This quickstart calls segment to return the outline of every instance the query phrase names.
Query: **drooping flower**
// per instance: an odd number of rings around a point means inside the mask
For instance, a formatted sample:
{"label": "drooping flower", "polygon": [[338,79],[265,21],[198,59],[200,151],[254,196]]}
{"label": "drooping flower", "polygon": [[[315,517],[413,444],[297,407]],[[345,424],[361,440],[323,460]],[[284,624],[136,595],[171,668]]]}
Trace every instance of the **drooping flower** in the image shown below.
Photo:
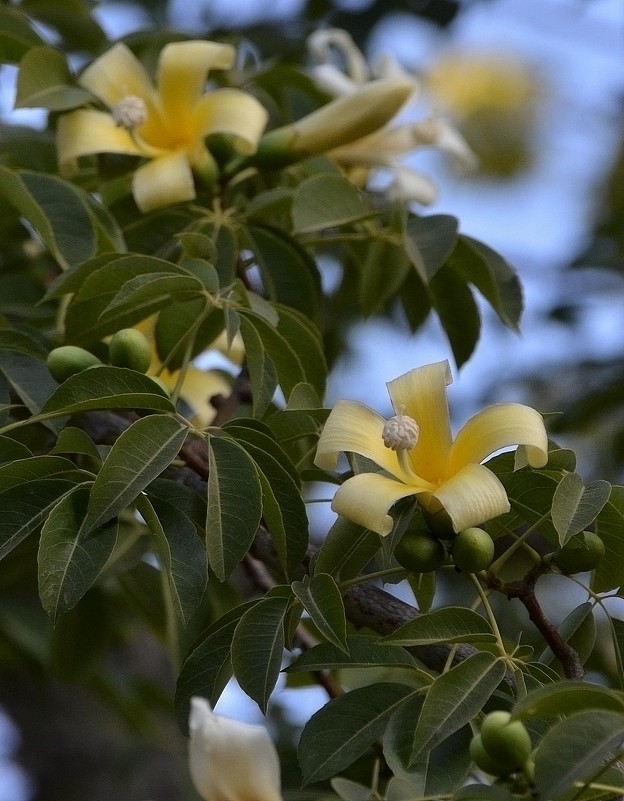
{"label": "drooping flower", "polygon": [[267,121],[267,111],[254,96],[237,89],[219,88],[204,94],[207,75],[211,69],[227,69],[233,65],[236,50],[230,45],[206,41],[186,41],[167,44],[160,53],[155,86],[141,63],[124,43],[118,43],[91,64],[78,78],[78,82],[109,108],[109,113],[91,108],[77,110],[59,118],[57,148],[61,169],[67,172],[75,170],[78,157],[100,153],[109,153],[139,156],[149,160],[134,172],[132,186],[133,195],[140,209],[146,211],[195,198],[193,172],[211,174],[214,170],[214,162],[205,144],[205,137],[216,133],[230,135],[236,150],[245,156],[254,153]]}
{"label": "drooping flower", "polygon": [[277,753],[266,729],[260,726],[241,723],[214,713],[206,699],[199,697],[192,697],[189,721],[190,738],[189,757],[191,777],[198,792],[205,801],[281,801],[280,778],[280,767]]}
{"label": "drooping flower", "polygon": [[[472,168],[475,162],[473,154],[462,137],[449,122],[437,114],[424,120],[396,125],[390,120],[373,132],[363,134],[356,140],[330,150],[328,154],[346,173],[351,180],[364,186],[375,171],[389,172],[394,178],[386,190],[388,197],[427,204],[433,202],[437,196],[435,185],[419,172],[401,162],[401,158],[418,148],[427,146],[439,148],[449,153],[461,168]],[[403,105],[419,96],[421,87],[418,79],[403,68],[393,56],[385,53],[370,68],[348,32],[340,29],[321,29],[308,38],[309,49],[320,63],[313,68],[313,76],[319,87],[336,97],[356,97],[371,83],[387,80],[400,81],[410,88]],[[343,70],[332,63],[332,52],[337,52],[342,59]]]}
{"label": "drooping flower", "polygon": [[334,511],[384,536],[391,532],[394,524],[388,510],[401,498],[417,495],[422,507],[433,516],[445,510],[456,532],[485,522],[510,510],[507,494],[499,479],[481,462],[499,449],[512,445],[525,445],[530,466],[541,467],[547,463],[547,436],[542,417],[536,410],[518,403],[503,403],[490,406],[475,415],[452,438],[446,387],[452,381],[448,361],[443,361],[414,369],[387,384],[396,416],[388,421],[367,406],[351,401],[339,401],[329,415],[318,444],[315,462],[322,469],[335,470],[340,451],[359,454],[373,461],[384,472],[364,472],[347,479],[336,492],[332,505]]}

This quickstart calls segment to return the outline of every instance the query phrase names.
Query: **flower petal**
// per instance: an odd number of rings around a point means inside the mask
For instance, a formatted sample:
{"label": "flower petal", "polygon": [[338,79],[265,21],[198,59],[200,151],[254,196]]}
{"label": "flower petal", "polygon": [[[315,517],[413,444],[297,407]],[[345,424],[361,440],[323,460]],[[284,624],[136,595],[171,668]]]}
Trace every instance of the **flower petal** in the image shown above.
{"label": "flower petal", "polygon": [[322,469],[331,470],[336,468],[339,452],[351,452],[364,456],[391,474],[404,481],[409,480],[408,476],[399,463],[396,453],[383,444],[382,432],[386,421],[382,416],[365,405],[351,401],[339,401],[332,410],[326,422],[319,440],[314,463]]}
{"label": "flower petal", "polygon": [[78,79],[78,83],[86,88],[112,109],[123,98],[129,95],[135,95],[143,99],[149,105],[157,105],[155,98],[155,91],[150,77],[141,63],[124,43],[117,43],[85,69]]}
{"label": "flower petal", "polygon": [[63,115],[59,119],[57,129],[57,150],[60,167],[64,171],[74,169],[77,157],[99,153],[116,153],[130,155],[143,155],[143,151],[138,146],[128,131],[117,126],[109,114],[91,109],[82,109]]}
{"label": "flower petal", "polygon": [[171,43],[165,46],[161,52],[158,65],[157,85],[165,117],[171,124],[185,131],[178,133],[182,138],[186,138],[194,104],[198,101],[204,92],[208,72],[212,69],[225,69],[231,67],[234,62],[236,52],[234,46],[208,41],[188,41]]}
{"label": "flower petal", "polygon": [[415,472],[424,479],[436,483],[444,480],[448,474],[448,462],[452,439],[446,391],[446,387],[452,380],[448,360],[414,369],[387,384],[388,390],[396,413],[410,415],[420,426],[420,438],[414,449],[409,451],[410,459]]}
{"label": "flower petal", "polygon": [[394,175],[394,179],[386,190],[386,195],[389,200],[395,200],[403,202],[416,202],[422,205],[428,205],[432,203],[437,199],[438,193],[436,187],[427,177],[416,171],[402,165],[395,164],[393,168]]}
{"label": "flower petal", "polygon": [[135,200],[140,210],[144,212],[176,203],[194,199],[196,195],[191,168],[185,151],[176,151],[158,157],[138,168],[133,175],[132,189]]}
{"label": "flower petal", "polygon": [[242,154],[249,155],[255,152],[268,120],[268,112],[254,96],[240,90],[223,88],[216,90],[202,98],[195,104],[193,115],[193,126],[201,137],[214,133],[229,134],[235,138],[235,147]]}
{"label": "flower petal", "polygon": [[[219,373],[215,371],[205,371],[191,365],[187,370],[181,389],[180,396],[194,412],[193,423],[201,427],[208,427],[212,422],[216,413],[215,407],[210,403],[210,399],[218,394],[227,397],[231,394],[231,384]],[[163,376],[166,383],[169,384],[169,379]]]}
{"label": "flower petal", "polygon": [[450,472],[455,473],[469,463],[479,463],[499,449],[512,445],[525,445],[527,449],[527,457],[530,464],[535,467],[543,467],[548,459],[548,444],[547,435],[542,417],[537,411],[525,405],[514,403],[494,404],[481,411],[468,420],[459,432],[451,449]]}
{"label": "flower petal", "polygon": [[189,759],[191,776],[198,793],[207,801],[281,801],[280,782],[280,766],[276,750],[267,731],[263,727],[241,723],[214,713],[206,700],[198,697],[191,697]]}
{"label": "flower petal", "polygon": [[426,487],[410,486],[379,474],[371,473],[363,473],[355,476],[343,483],[336,493],[332,502],[332,509],[337,513],[360,525],[365,527],[383,536],[387,536],[392,531],[393,521],[388,513],[391,507],[400,499],[428,491]]}
{"label": "flower petal", "polygon": [[[336,28],[318,29],[309,36],[307,42],[310,51],[322,65],[331,66],[331,49],[335,49],[343,59],[346,69],[346,74],[353,85],[364,84],[370,77],[368,65],[362,53],[347,30]],[[328,89],[329,88],[320,84],[321,88]],[[333,70],[339,71],[334,66]],[[331,90],[327,90],[332,94]]]}
{"label": "flower petal", "polygon": [[[448,514],[456,532],[472,526],[479,525],[510,510],[510,505],[505,489],[497,477],[487,467],[477,464],[468,464],[430,495],[440,502]],[[433,512],[437,511],[435,504],[429,504],[427,497],[422,497],[423,506]]]}

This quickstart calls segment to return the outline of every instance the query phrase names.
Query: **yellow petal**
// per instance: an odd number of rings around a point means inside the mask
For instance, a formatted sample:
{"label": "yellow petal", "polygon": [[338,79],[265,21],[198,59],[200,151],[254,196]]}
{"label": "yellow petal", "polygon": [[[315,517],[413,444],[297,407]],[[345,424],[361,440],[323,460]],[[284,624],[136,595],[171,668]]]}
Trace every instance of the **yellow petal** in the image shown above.
{"label": "yellow petal", "polygon": [[217,395],[229,396],[231,392],[231,385],[220,373],[213,371],[204,371],[191,365],[186,372],[181,391],[180,396],[194,412],[193,422],[202,427],[208,427],[212,422],[216,413],[215,407],[211,405],[210,399]]}
{"label": "yellow petal", "polygon": [[[487,467],[477,464],[468,464],[430,495],[441,503],[451,519],[454,529],[457,533],[463,529],[483,523],[510,510],[510,506],[506,492],[500,481]],[[434,513],[437,509],[435,504],[431,505],[425,496],[422,500],[424,506]]]}
{"label": "yellow petal", "polygon": [[236,149],[245,156],[255,153],[268,119],[268,112],[256,98],[249,94],[236,89],[217,89],[199,100],[195,107],[193,118],[193,124],[201,137],[214,133],[221,133],[233,136]]}
{"label": "yellow petal", "polygon": [[448,462],[452,439],[446,391],[446,387],[452,380],[448,361],[443,361],[414,369],[387,384],[389,393],[396,413],[408,415],[416,421],[420,428],[420,436],[415,448],[409,451],[409,456],[415,472],[425,480],[436,483],[445,479],[448,474]]}
{"label": "yellow petal", "polygon": [[543,467],[548,459],[548,446],[547,435],[542,417],[537,411],[525,405],[513,403],[504,403],[490,406],[473,416],[460,430],[451,449],[450,472],[455,473],[470,462],[479,463],[499,449],[513,445],[525,445],[527,449],[527,457],[530,464],[535,467]]}
{"label": "yellow petal", "polygon": [[191,200],[196,196],[193,177],[187,155],[184,151],[179,151],[161,156],[143,165],[135,171],[133,178],[132,189],[135,200],[141,211],[145,212],[175,203]]}
{"label": "yellow petal", "polygon": [[174,126],[185,129],[190,125],[193,107],[204,92],[208,72],[213,68],[222,69],[231,67],[235,58],[235,49],[230,45],[206,41],[188,41],[167,44],[161,52],[158,65],[157,85],[165,117],[170,123],[174,133]]}
{"label": "yellow petal", "polygon": [[403,202],[417,202],[423,205],[429,205],[437,200],[438,194],[436,187],[427,177],[416,171],[402,165],[393,165],[394,179],[386,191],[386,195],[389,200],[395,200]]}
{"label": "yellow petal", "polygon": [[326,422],[318,443],[315,459],[315,464],[322,469],[331,470],[336,468],[339,452],[350,452],[359,454],[371,460],[380,467],[401,480],[410,480],[400,465],[396,453],[383,444],[382,432],[386,421],[383,417],[368,407],[354,401],[339,401],[332,410]]}
{"label": "yellow petal", "polygon": [[57,144],[58,160],[62,171],[74,168],[76,159],[82,156],[100,153],[116,153],[130,155],[139,155],[143,154],[128,131],[117,126],[109,114],[91,109],[81,109],[59,117],[57,132]]}
{"label": "yellow petal", "polygon": [[392,531],[393,521],[388,513],[391,507],[400,499],[426,491],[425,487],[408,486],[400,482],[376,473],[361,473],[347,480],[337,491],[332,502],[332,509],[350,520],[383,536],[387,535]]}

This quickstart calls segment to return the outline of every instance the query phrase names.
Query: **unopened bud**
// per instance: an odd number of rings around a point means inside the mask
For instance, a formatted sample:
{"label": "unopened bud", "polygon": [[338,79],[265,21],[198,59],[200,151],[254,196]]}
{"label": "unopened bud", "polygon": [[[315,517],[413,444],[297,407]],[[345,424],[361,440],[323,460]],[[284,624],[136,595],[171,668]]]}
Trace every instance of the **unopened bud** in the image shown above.
{"label": "unopened bud", "polygon": [[383,442],[385,446],[395,451],[409,450],[415,447],[418,441],[419,435],[419,427],[416,421],[409,416],[400,414],[389,419],[384,426],[382,433]]}
{"label": "unopened bud", "polygon": [[148,114],[146,105],[143,99],[135,95],[127,95],[120,100],[112,110],[112,115],[114,120],[118,126],[130,131],[142,125],[147,119]]}

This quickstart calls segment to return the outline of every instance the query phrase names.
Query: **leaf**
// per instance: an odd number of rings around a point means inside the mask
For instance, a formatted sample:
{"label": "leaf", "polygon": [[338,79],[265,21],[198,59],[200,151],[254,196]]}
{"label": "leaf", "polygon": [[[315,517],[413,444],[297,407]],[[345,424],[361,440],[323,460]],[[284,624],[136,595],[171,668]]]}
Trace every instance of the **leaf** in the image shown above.
{"label": "leaf", "polygon": [[207,562],[205,548],[192,523],[187,516],[173,505],[158,499],[149,500],[141,495],[137,508],[145,520],[156,542],[156,552],[162,567],[167,576],[171,602],[179,619],[186,625],[197,608],[203,596],[208,579]]}
{"label": "leaf", "polygon": [[0,62],[10,62],[17,63],[30,48],[44,43],[41,37],[35,32],[28,17],[16,9],[0,7]]}
{"label": "leaf", "polygon": [[142,316],[146,318],[168,304],[197,297],[202,297],[204,292],[202,284],[198,279],[193,276],[173,273],[146,273],[129,280],[123,285],[101,313],[103,317],[113,312],[119,315],[129,312],[135,313],[141,310]]}
{"label": "leaf", "polygon": [[577,712],[594,709],[601,709],[624,714],[624,700],[621,694],[604,686],[588,682],[567,680],[553,685],[547,685],[532,691],[527,695],[517,701],[511,711],[513,719],[547,718],[553,716],[568,716]]}
{"label": "leaf", "polygon": [[592,482],[585,488],[581,477],[576,473],[571,472],[564,474],[555,491],[553,496],[551,517],[555,528],[559,536],[559,543],[562,547],[571,537],[587,528],[599,514],[608,500],[611,490],[611,485],[608,481],[598,480]]}
{"label": "leaf", "polygon": [[301,183],[294,192],[291,212],[294,232],[298,234],[310,233],[341,226],[374,216],[375,212],[365,204],[363,195],[350,181],[335,173],[324,173],[315,175]]}
{"label": "leaf", "polygon": [[262,493],[257,470],[253,460],[240,445],[226,438],[210,436],[208,442],[209,475],[207,485],[208,508],[206,526],[206,538],[209,563],[219,580],[225,581],[249,549],[260,522],[262,511]]}
{"label": "leaf", "polygon": [[[558,628],[558,632],[562,639],[576,651],[582,665],[592,653],[596,637],[596,624],[593,612],[593,603],[585,602],[577,607],[567,615]],[[555,655],[548,646],[539,657],[539,661],[549,665],[555,660]]]}
{"label": "leaf", "polygon": [[342,581],[356,577],[378,552],[381,546],[380,536],[343,517],[338,516],[321,545],[314,558],[313,567],[314,572],[328,573]]}
{"label": "leaf", "polygon": [[307,577],[302,581],[296,581],[292,583],[292,589],[295,595],[303,605],[320,634],[328,641],[346,653],[348,653],[348,646],[346,636],[346,622],[344,606],[341,593],[337,585],[331,576],[325,573],[316,573],[311,577]]}
{"label": "leaf", "polygon": [[256,604],[255,600],[235,607],[213,622],[202,634],[198,643],[185,659],[178,678],[175,699],[175,707],[178,723],[183,733],[187,733],[191,696],[198,695],[207,698],[211,705],[215,705],[231,676],[230,649],[234,632],[242,615]]}
{"label": "leaf", "polygon": [[0,192],[36,230],[52,255],[63,268],[86,260],[95,255],[97,245],[95,224],[82,191],[60,178],[27,170],[11,170],[0,165]]}
{"label": "leaf", "polygon": [[418,270],[422,280],[426,282],[431,279],[448,259],[456,246],[458,239],[458,219],[450,215],[440,214],[421,216],[410,214],[406,227],[406,236],[416,248],[422,265],[422,270]]}
{"label": "leaf", "polygon": [[305,726],[299,742],[298,757],[305,784],[329,778],[348,767],[381,738],[393,713],[414,691],[405,685],[393,683],[378,683],[353,690],[331,701],[312,716]]}
{"label": "leaf", "polygon": [[117,523],[105,525],[85,536],[83,521],[87,512],[89,489],[85,486],[79,486],[60,500],[51,512],[42,529],[38,559],[39,594],[43,606],[54,622],[62,614],[72,608],[94,584],[113,551],[117,540]]}
{"label": "leaf", "polygon": [[465,725],[476,716],[501,682],[505,674],[505,666],[503,661],[488,653],[482,652],[472,655],[435,679],[428,692],[418,721],[413,733],[413,745],[409,765],[413,766],[421,756],[434,748]]}
{"label": "leaf", "polygon": [[13,439],[9,436],[0,435],[0,464],[11,462],[20,459],[32,457],[32,453],[26,445],[18,441]]}
{"label": "leaf", "polygon": [[235,630],[232,645],[232,663],[234,675],[244,692],[257,702],[264,713],[267,705],[278,678],[284,651],[284,619],[290,603],[290,597],[281,595],[274,595],[265,597],[243,614]]}
{"label": "leaf", "polygon": [[254,415],[261,418],[273,400],[278,382],[277,373],[273,363],[256,328],[244,317],[240,317],[240,329],[245,348],[252,393],[252,406]]}
{"label": "leaf", "polygon": [[280,305],[275,305],[279,315],[277,330],[284,340],[294,345],[297,356],[301,363],[304,371],[304,380],[300,382],[295,381],[287,390],[283,382],[282,385],[287,393],[287,400],[289,404],[292,393],[297,391],[301,385],[307,383],[314,389],[318,397],[324,397],[328,370],[323,343],[319,330],[313,323],[297,310]]}
{"label": "leaf", "polygon": [[362,668],[383,666],[417,668],[416,660],[401,646],[381,644],[376,637],[366,635],[352,634],[346,637],[347,650],[338,648],[330,643],[321,643],[302,653],[288,666],[287,672],[326,670],[332,670],[348,667],[355,667]]}
{"label": "leaf", "polygon": [[481,325],[480,315],[472,293],[464,279],[456,275],[447,264],[442,266],[431,280],[429,286],[431,293],[431,303],[438,315],[452,349],[455,360],[458,367],[465,363],[472,354],[478,341]]}
{"label": "leaf", "polygon": [[54,111],[64,111],[84,104],[92,98],[89,91],[79,86],[74,85],[65,55],[59,50],[52,47],[40,46],[29,49],[21,59],[18,75],[15,108],[35,108],[42,107]]}
{"label": "leaf", "polygon": [[592,579],[591,588],[594,593],[603,593],[618,588],[624,584],[624,487],[614,486],[608,501],[596,519],[596,531],[605,544],[605,555],[595,571]]}
{"label": "leaf", "polygon": [[402,625],[391,634],[383,638],[382,642],[407,647],[444,643],[495,642],[496,638],[487,620],[472,610],[460,607],[445,607],[422,615]]}
{"label": "leaf", "polygon": [[6,378],[17,395],[29,411],[33,414],[37,414],[46,403],[55,390],[57,385],[44,362],[40,359],[16,350],[0,350],[0,371]]}
{"label": "leaf", "polygon": [[620,750],[624,736],[624,715],[609,711],[596,709],[578,712],[555,724],[545,735],[534,752],[536,789],[542,799],[559,799],[579,781],[589,779],[612,753]]}
{"label": "leaf", "polygon": [[382,309],[386,303],[395,297],[411,269],[410,263],[402,245],[391,239],[383,238],[380,231],[378,238],[371,240],[366,246],[361,258],[361,275],[358,292],[359,302],[364,316],[369,317]]}
{"label": "leaf", "polygon": [[52,454],[61,454],[63,453],[83,455],[100,462],[101,458],[97,447],[89,435],[81,429],[72,426],[68,426],[60,431],[55,447],[49,452]]}
{"label": "leaf", "polygon": [[88,511],[83,524],[86,533],[114,517],[131,503],[147,485],[167,467],[178,453],[188,433],[188,426],[176,418],[168,415],[149,415],[134,422],[115,441],[94,482],[89,500]]}
{"label": "leaf", "polygon": [[74,414],[78,412],[100,409],[137,409],[170,412],[175,411],[170,399],[159,386],[149,377],[127,369],[108,366],[92,368],[72,376],[59,386],[41,409],[41,413],[46,415],[57,414]]}

